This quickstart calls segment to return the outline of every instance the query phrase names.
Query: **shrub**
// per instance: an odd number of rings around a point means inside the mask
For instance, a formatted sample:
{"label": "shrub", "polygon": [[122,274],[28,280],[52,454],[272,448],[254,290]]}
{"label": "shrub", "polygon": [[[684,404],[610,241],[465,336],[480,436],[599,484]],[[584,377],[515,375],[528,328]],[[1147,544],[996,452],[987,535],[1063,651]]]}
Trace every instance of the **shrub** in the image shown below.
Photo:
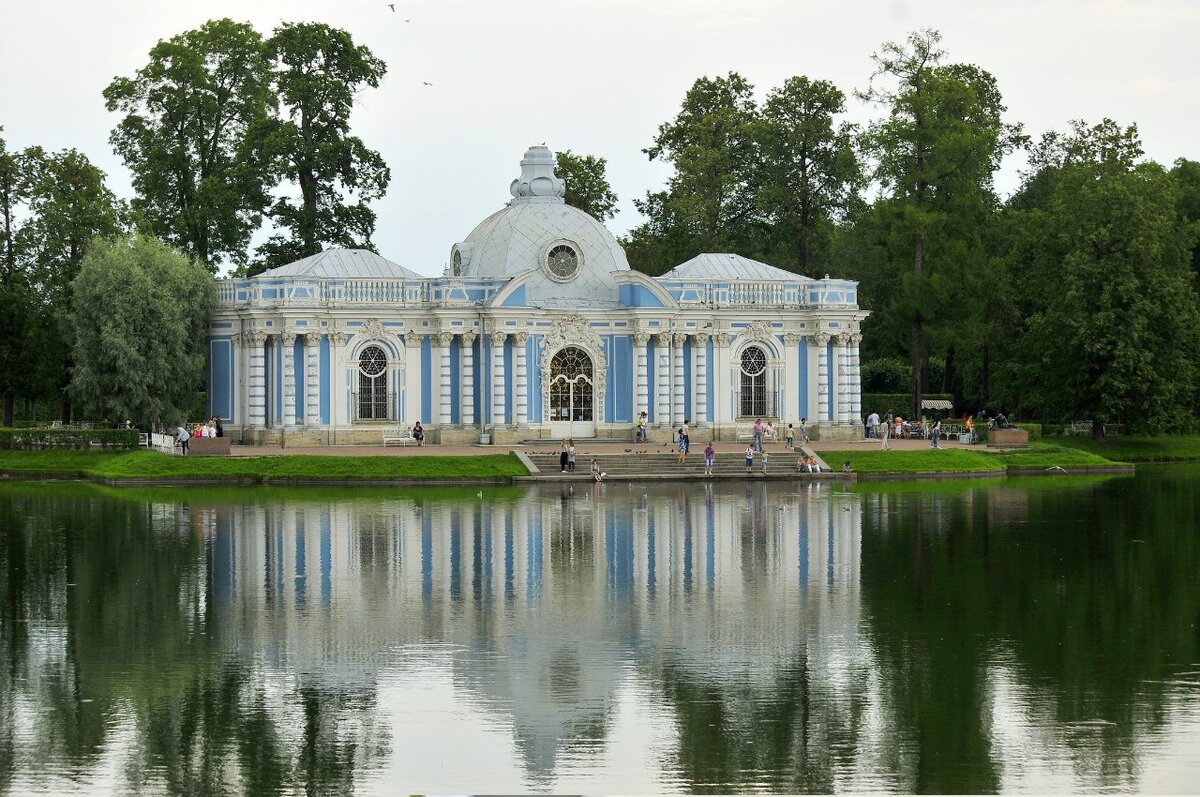
{"label": "shrub", "polygon": [[21,450],[39,450],[55,448],[65,448],[81,450],[90,449],[94,447],[109,450],[127,450],[139,448],[139,434],[137,430],[129,429],[59,429],[41,428],[39,429],[0,429],[0,449]]}
{"label": "shrub", "polygon": [[1039,440],[1043,437],[1043,425],[1038,423],[1013,423],[1012,426],[1028,431],[1029,435],[1029,440],[1031,443]]}

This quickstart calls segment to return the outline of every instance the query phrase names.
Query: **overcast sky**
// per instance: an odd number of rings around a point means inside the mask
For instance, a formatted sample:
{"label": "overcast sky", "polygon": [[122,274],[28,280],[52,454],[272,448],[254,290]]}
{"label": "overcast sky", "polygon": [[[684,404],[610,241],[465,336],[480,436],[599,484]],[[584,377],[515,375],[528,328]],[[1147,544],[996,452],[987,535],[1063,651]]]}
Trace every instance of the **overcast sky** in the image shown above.
{"label": "overcast sky", "polygon": [[[949,60],[975,63],[996,75],[1012,120],[1036,136],[1076,118],[1138,123],[1147,155],[1166,164],[1181,156],[1200,159],[1200,3],[1195,0],[581,0],[396,0],[394,12],[377,0],[205,0],[0,0],[0,121],[11,150],[37,143],[49,149],[78,148],[108,173],[110,186],[121,196],[131,196],[129,175],[106,140],[118,118],[104,109],[101,91],[115,75],[133,75],[156,42],[220,16],[253,23],[265,36],[281,21],[318,21],[344,28],[386,62],[390,71],[379,89],[364,91],[352,124],[356,134],[381,152],[393,171],[387,198],[377,203],[376,244],[383,255],[425,275],[441,273],[452,245],[509,198],[507,189],[526,146],[535,143],[604,157],[622,211],[609,227],[619,234],[640,222],[631,200],[661,186],[668,170],[643,155],[658,125],[673,116],[695,78],[736,70],[755,85],[759,97],[794,74],[831,80],[847,93],[868,83],[871,53],[881,44],[924,26],[940,28]],[[1002,193],[1014,189],[1021,163],[1014,158],[997,179]],[[851,99],[849,119],[865,122],[879,111]]]}

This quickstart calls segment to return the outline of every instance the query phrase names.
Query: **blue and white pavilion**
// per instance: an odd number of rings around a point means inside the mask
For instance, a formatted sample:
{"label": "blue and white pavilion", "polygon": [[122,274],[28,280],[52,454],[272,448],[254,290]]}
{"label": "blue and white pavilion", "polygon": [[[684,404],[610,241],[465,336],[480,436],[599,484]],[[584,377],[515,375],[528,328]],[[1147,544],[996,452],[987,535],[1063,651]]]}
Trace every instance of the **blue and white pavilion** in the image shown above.
{"label": "blue and white pavilion", "polygon": [[227,418],[226,433],[252,442],[293,445],[379,443],[383,430],[423,422],[430,442],[477,442],[484,434],[498,444],[553,436],[630,438],[638,413],[647,412],[651,439],[664,439],[687,418],[695,439],[731,439],[758,417],[787,425],[806,417],[814,438],[860,437],[859,326],[869,313],[857,307],[857,283],[838,279],[813,280],[733,254],[701,254],[656,279],[630,269],[621,245],[600,221],[564,203],[564,182],[553,174],[554,155],[542,145],[527,150],[508,202],[451,249],[451,266],[442,277],[424,277],[366,250],[329,250],[254,277],[219,282],[219,305],[209,327],[209,412]]}

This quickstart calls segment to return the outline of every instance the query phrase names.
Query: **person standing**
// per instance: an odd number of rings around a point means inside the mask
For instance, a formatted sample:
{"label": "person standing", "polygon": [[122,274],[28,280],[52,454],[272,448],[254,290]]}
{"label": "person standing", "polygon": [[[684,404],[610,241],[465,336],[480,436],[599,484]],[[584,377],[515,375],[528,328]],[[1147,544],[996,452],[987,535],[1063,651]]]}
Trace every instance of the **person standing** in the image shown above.
{"label": "person standing", "polygon": [[890,448],[889,440],[892,428],[892,421],[890,412],[889,412],[886,423],[881,428],[881,450],[889,450]]}
{"label": "person standing", "polygon": [[215,435],[218,439],[224,437],[223,425],[220,416],[213,416],[213,423],[215,427]]}
{"label": "person standing", "polygon": [[715,456],[715,449],[711,440],[709,441],[704,450],[704,461],[705,475],[711,477],[712,474]]}
{"label": "person standing", "polygon": [[754,460],[755,450],[753,446],[748,446],[745,453],[745,468],[747,474],[751,474]]}
{"label": "person standing", "polygon": [[767,473],[769,456],[768,452],[764,450],[761,454],[761,463],[762,471],[764,475]]}
{"label": "person standing", "polygon": [[755,422],[753,429],[753,444],[754,450],[759,452],[763,451],[763,438],[764,426],[760,417]]}
{"label": "person standing", "polygon": [[176,433],[177,441],[181,449],[183,457],[188,455],[190,435],[185,425],[181,422],[177,428]]}
{"label": "person standing", "polygon": [[805,445],[809,443],[810,440],[807,428],[807,421],[806,417],[802,417],[800,423],[800,435],[801,443]]}
{"label": "person standing", "polygon": [[646,443],[646,435],[647,415],[645,411],[639,412],[639,414],[636,424],[635,443]]}
{"label": "person standing", "polygon": [[879,437],[880,418],[877,412],[872,412],[868,420],[870,431],[870,437],[875,438]]}
{"label": "person standing", "polygon": [[689,429],[690,419],[685,418],[680,430],[681,438],[686,442],[688,450],[690,450],[690,433]]}
{"label": "person standing", "polygon": [[685,464],[688,451],[688,437],[684,432],[686,426],[681,428],[681,432],[679,438],[679,455],[677,463],[681,465]]}
{"label": "person standing", "polygon": [[940,448],[941,420],[937,419],[933,423],[931,431],[931,448],[936,449]]}
{"label": "person standing", "polygon": [[560,473],[567,473],[568,453],[567,443],[565,439],[560,441],[560,452],[559,456],[560,466]]}
{"label": "person standing", "polygon": [[568,473],[572,473],[575,471],[576,459],[576,449],[573,442],[573,439],[567,439],[567,469]]}
{"label": "person standing", "polygon": [[794,450],[794,434],[793,425],[789,423],[785,432],[785,447],[790,450]]}

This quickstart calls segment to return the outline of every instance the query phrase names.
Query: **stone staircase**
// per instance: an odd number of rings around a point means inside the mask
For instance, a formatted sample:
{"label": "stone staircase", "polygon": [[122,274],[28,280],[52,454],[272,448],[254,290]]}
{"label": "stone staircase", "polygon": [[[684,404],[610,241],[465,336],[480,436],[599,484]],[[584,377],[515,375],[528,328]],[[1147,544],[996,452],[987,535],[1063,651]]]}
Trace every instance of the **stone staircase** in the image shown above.
{"label": "stone staircase", "polygon": [[[607,480],[647,480],[690,478],[705,479],[702,452],[690,453],[684,466],[677,464],[678,453],[606,453],[594,455],[579,452],[576,461],[576,471],[572,474],[560,473],[558,453],[526,452],[526,455],[541,472],[537,477],[553,480],[590,480],[590,462],[595,457]],[[765,479],[804,479],[842,477],[841,473],[823,472],[819,474],[799,473],[799,461],[806,455],[799,451],[771,451]],[[760,459],[756,458],[752,473],[746,474],[744,456],[740,453],[718,453],[714,461],[713,478],[764,478]]]}

